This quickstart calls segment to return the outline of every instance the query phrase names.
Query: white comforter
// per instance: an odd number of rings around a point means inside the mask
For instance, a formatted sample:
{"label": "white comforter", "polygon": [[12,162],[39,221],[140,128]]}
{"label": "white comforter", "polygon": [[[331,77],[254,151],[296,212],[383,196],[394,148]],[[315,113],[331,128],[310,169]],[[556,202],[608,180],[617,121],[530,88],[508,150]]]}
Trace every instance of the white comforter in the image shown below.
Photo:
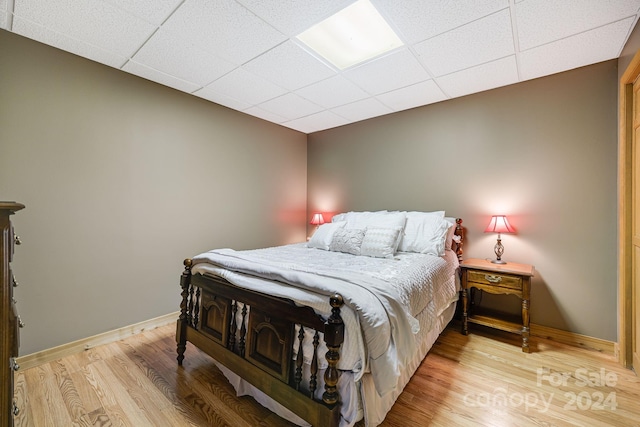
{"label": "white comforter", "polygon": [[409,253],[398,254],[394,259],[382,259],[307,248],[304,243],[271,248],[245,251],[223,249],[210,251],[194,257],[193,273],[218,275],[239,286],[276,296],[288,298],[299,304],[311,306],[324,317],[330,314],[329,295],[339,292],[350,309],[343,309],[341,314],[345,323],[345,344],[342,349],[339,368],[361,374],[366,371],[372,372],[377,392],[382,396],[394,389],[398,378],[407,361],[414,352],[416,344],[414,337],[420,327],[414,316],[431,304],[437,307],[439,298],[451,299],[450,292],[440,292],[433,284],[443,284],[446,289],[455,289],[456,256],[450,251],[443,257]]}

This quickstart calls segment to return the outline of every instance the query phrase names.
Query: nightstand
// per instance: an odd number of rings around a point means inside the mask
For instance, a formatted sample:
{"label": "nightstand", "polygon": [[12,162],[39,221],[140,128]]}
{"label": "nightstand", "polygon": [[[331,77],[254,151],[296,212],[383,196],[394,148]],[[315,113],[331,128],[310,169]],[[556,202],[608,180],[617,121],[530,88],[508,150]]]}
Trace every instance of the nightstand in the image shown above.
{"label": "nightstand", "polygon": [[[535,274],[533,265],[515,263],[495,264],[490,261],[481,259],[468,259],[461,262],[463,314],[462,334],[467,335],[469,322],[491,327],[510,332],[522,334],[522,351],[529,354],[529,336],[530,332],[529,321],[531,277]],[[521,318],[483,310],[478,306],[469,311],[469,291],[472,287],[493,294],[516,295],[522,300]]]}

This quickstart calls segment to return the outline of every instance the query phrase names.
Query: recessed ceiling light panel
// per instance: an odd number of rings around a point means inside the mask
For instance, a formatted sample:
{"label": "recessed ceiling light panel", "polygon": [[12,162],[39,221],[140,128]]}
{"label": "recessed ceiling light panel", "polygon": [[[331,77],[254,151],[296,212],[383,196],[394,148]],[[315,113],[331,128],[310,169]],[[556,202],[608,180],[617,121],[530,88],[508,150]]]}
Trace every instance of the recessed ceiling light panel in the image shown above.
{"label": "recessed ceiling light panel", "polygon": [[298,39],[339,69],[344,69],[380,55],[403,45],[403,43],[376,9],[368,0],[360,0],[310,28],[297,36]]}

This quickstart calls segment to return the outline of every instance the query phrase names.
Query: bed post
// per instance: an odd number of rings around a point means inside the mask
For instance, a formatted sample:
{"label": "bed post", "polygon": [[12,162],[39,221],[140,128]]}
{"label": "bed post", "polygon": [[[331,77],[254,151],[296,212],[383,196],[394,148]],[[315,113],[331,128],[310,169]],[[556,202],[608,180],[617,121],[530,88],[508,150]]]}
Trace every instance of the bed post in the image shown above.
{"label": "bed post", "polygon": [[325,391],[322,398],[324,403],[328,405],[334,405],[338,403],[340,399],[337,389],[337,385],[339,376],[337,366],[340,359],[340,355],[339,350],[344,340],[344,324],[340,314],[340,308],[345,304],[342,296],[336,293],[330,299],[330,304],[332,307],[332,313],[328,319],[326,324],[324,337],[328,350],[326,354],[326,358],[328,365],[324,375],[325,383]]}
{"label": "bed post", "polygon": [[188,314],[187,312],[188,308],[189,290],[191,282],[191,274],[192,260],[188,258],[184,260],[185,268],[180,279],[180,283],[182,290],[181,295],[182,299],[180,305],[180,314],[177,323],[176,342],[177,340],[177,354],[178,352],[177,360],[179,365],[181,366],[184,359],[184,354],[186,350],[186,332],[188,324]]}
{"label": "bed post", "polygon": [[463,261],[462,260],[463,249],[462,249],[464,237],[464,230],[461,224],[464,221],[460,218],[456,218],[456,227],[454,233],[454,235],[459,237],[455,240],[456,246],[455,253],[457,254],[459,261]]}

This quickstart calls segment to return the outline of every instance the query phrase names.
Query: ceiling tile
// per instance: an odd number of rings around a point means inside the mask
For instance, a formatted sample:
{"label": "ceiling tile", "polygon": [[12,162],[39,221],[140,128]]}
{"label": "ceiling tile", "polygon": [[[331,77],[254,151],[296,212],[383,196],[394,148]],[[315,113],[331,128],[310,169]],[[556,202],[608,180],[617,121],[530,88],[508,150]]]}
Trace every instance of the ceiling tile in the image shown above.
{"label": "ceiling tile", "polygon": [[421,60],[435,76],[440,76],[504,57],[514,53],[514,47],[509,10],[505,10],[458,28],[415,45],[415,49]]}
{"label": "ceiling tile", "polygon": [[449,97],[458,97],[516,83],[519,81],[515,55],[514,55],[457,72],[444,76],[436,78],[436,82]]}
{"label": "ceiling tile", "polygon": [[155,82],[181,91],[190,93],[200,88],[200,85],[185,81],[138,63],[134,61],[130,60],[122,68],[122,70],[138,76]]}
{"label": "ceiling tile", "polygon": [[100,0],[15,0],[14,15],[45,27],[56,32],[115,53],[127,57],[131,56],[139,47],[156,29],[152,24]]}
{"label": "ceiling tile", "polygon": [[204,86],[235,68],[234,64],[230,63],[200,49],[176,35],[161,29],[136,53],[133,59],[137,62],[178,78],[187,81]]}
{"label": "ceiling tile", "polygon": [[356,0],[0,0],[0,27],[89,59],[269,121],[307,132],[341,125],[344,120],[349,123],[555,73],[618,57],[638,20],[640,0],[370,0],[408,45],[361,65],[340,71],[297,40],[296,35]]}
{"label": "ceiling tile", "polygon": [[472,0],[403,0],[402,7],[398,7],[398,0],[372,0],[372,2],[394,27],[405,42],[412,44],[443,33],[508,7],[509,0],[486,0],[482,1]]}
{"label": "ceiling tile", "polygon": [[178,6],[184,0],[137,0],[133,1],[129,0],[104,0],[107,2],[138,17],[158,26],[164,22],[167,18]]}
{"label": "ceiling tile", "polygon": [[240,111],[242,111],[252,106],[247,103],[228,96],[224,94],[220,94],[209,88],[204,88],[193,93],[194,95],[208,100],[221,105]]}
{"label": "ceiling tile", "polygon": [[391,113],[394,111],[375,98],[368,98],[366,99],[349,104],[333,108],[331,111],[351,121],[358,121]]}
{"label": "ceiling tile", "polygon": [[315,103],[327,108],[331,108],[353,102],[365,98],[369,96],[366,92],[341,76],[335,76],[330,78],[297,90],[296,93]]}
{"label": "ceiling tile", "polygon": [[377,98],[395,111],[399,111],[408,109],[441,101],[447,98],[433,80],[429,80],[417,84],[393,91],[378,95]]}
{"label": "ceiling tile", "polygon": [[236,0],[239,2],[283,33],[291,37],[295,36],[317,23],[343,9],[355,1],[353,0],[325,0],[321,1],[289,0],[274,1],[256,0]]}
{"label": "ceiling tile", "polygon": [[287,90],[249,72],[241,68],[238,68],[218,79],[207,87],[219,93],[228,95],[253,105],[258,104],[273,98],[283,95]]}
{"label": "ceiling tile", "polygon": [[256,16],[243,6],[232,0],[187,0],[180,7],[164,24],[164,28],[178,34],[192,43],[204,50],[236,64],[240,65],[269,49],[285,41],[287,37]]}
{"label": "ceiling tile", "polygon": [[344,125],[348,123],[346,119],[335,114],[329,111],[323,111],[318,113],[291,121],[283,122],[282,125],[306,133],[310,133],[329,128],[332,128]]}
{"label": "ceiling tile", "polygon": [[322,110],[323,108],[293,93],[289,93],[266,102],[259,105],[260,108],[281,116],[288,120],[293,120],[305,116],[316,113]]}
{"label": "ceiling tile", "polygon": [[295,90],[332,76],[337,73],[292,41],[289,40],[246,64],[245,69],[255,74],[260,75],[274,83],[290,90]]}
{"label": "ceiling tile", "polygon": [[14,17],[12,28],[15,33],[85,58],[116,68],[120,68],[127,60],[127,58],[85,43],[76,39],[68,37],[18,17]]}
{"label": "ceiling tile", "polygon": [[8,4],[7,0],[0,0],[0,29],[7,29],[8,22],[8,18],[7,9]]}
{"label": "ceiling tile", "polygon": [[406,49],[401,49],[388,55],[384,56],[360,66],[344,71],[343,75],[351,81],[366,91],[372,94],[379,94],[414,84],[418,82],[430,79],[429,75],[414,56]]}
{"label": "ceiling tile", "polygon": [[281,116],[271,112],[265,110],[256,106],[254,106],[244,110],[244,112],[253,116],[275,123],[281,123],[286,121],[287,119]]}
{"label": "ceiling tile", "polygon": [[604,25],[635,15],[640,7],[640,0],[599,0],[586,2],[589,6],[585,7],[585,0],[539,0],[534,2],[530,1],[525,1],[516,5],[517,25],[520,49],[525,50]]}
{"label": "ceiling tile", "polygon": [[615,58],[617,54],[610,48],[612,44],[619,47],[620,53],[635,18],[630,18],[621,21],[535,48],[526,51],[520,54],[521,79],[526,80],[576,68],[587,64],[591,64]]}

